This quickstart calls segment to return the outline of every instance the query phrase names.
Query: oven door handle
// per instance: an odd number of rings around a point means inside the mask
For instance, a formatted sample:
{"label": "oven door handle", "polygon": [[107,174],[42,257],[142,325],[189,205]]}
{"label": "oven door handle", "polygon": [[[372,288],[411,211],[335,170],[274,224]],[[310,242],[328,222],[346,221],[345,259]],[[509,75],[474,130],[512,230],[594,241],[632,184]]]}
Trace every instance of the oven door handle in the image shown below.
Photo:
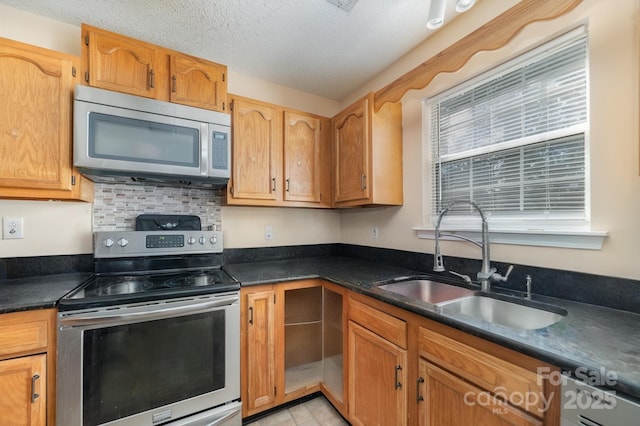
{"label": "oven door handle", "polygon": [[102,324],[106,321],[118,323],[132,321],[161,319],[173,316],[177,316],[201,313],[208,311],[214,308],[229,306],[240,301],[238,296],[232,296],[202,303],[191,304],[184,306],[180,306],[136,312],[125,313],[123,314],[116,311],[102,312],[96,312],[86,315],[72,316],[60,319],[60,325],[67,326],[80,326]]}

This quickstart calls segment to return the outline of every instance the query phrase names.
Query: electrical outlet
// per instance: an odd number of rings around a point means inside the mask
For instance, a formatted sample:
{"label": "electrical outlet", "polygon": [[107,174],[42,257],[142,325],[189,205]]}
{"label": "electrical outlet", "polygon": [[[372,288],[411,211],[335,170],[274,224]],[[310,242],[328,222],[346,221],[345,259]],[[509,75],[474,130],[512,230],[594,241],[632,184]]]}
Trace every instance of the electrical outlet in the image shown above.
{"label": "electrical outlet", "polygon": [[265,240],[272,240],[273,238],[273,230],[271,225],[266,225],[265,228]]}
{"label": "electrical outlet", "polygon": [[23,230],[24,226],[24,221],[22,217],[16,218],[12,218],[5,217],[3,220],[3,239],[20,239],[24,238]]}
{"label": "electrical outlet", "polygon": [[377,226],[373,226],[375,227],[372,227],[371,232],[372,239],[378,239],[379,235],[379,231]]}

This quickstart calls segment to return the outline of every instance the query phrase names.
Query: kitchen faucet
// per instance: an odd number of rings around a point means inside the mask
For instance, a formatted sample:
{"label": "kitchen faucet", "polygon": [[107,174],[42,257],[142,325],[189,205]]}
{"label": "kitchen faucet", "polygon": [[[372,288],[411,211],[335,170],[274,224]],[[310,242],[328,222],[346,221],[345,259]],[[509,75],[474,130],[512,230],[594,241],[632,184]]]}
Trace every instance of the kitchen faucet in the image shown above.
{"label": "kitchen faucet", "polygon": [[[495,270],[497,269],[490,266],[490,247],[488,225],[485,215],[478,205],[473,202],[463,201],[454,201],[444,208],[438,217],[435,232],[435,245],[434,264],[433,271],[438,272],[444,272],[445,270],[439,243],[440,236],[446,236],[463,240],[474,244],[482,249],[482,262],[481,271],[477,273],[477,278],[480,283],[482,292],[490,292],[491,281],[506,281],[513,268],[513,264],[509,267],[504,277]],[[482,222],[482,242],[477,241],[460,235],[447,233],[440,233],[440,227],[442,219],[453,206],[462,203],[470,204],[480,215]],[[471,284],[471,277],[452,271],[448,271],[451,273],[462,278]]]}

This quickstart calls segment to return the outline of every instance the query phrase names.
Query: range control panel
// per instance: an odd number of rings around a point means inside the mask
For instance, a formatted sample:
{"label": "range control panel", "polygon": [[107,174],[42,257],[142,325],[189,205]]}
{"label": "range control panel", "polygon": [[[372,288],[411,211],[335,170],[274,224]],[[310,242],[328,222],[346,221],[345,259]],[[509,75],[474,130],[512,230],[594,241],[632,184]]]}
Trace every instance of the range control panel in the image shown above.
{"label": "range control panel", "polygon": [[223,249],[222,231],[100,231],[94,233],[94,257],[99,258],[108,258],[165,255],[195,254],[206,253],[221,253]]}

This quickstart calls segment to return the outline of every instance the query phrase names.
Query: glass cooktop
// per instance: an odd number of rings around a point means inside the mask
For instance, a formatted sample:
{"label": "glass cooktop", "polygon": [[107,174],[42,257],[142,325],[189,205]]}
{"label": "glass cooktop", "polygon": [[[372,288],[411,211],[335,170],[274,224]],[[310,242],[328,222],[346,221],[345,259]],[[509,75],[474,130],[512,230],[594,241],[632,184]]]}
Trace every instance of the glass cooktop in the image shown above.
{"label": "glass cooktop", "polygon": [[174,298],[239,290],[241,284],[219,268],[185,272],[136,274],[123,274],[95,275],[84,284],[63,298],[60,302],[60,310],[80,309],[98,306],[106,306],[169,298]]}

